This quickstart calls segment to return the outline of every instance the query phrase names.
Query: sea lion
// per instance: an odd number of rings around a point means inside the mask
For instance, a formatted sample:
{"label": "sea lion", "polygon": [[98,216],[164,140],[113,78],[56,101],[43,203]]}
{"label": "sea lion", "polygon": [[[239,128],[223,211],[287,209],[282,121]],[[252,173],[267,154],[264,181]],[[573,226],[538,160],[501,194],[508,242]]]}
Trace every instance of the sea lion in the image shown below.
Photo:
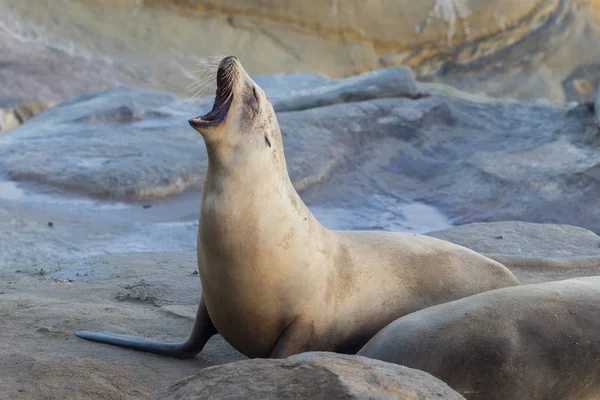
{"label": "sea lion", "polygon": [[439,378],[468,399],[529,400],[600,399],[600,277],[589,277],[497,289],[418,311],[400,318],[376,334],[357,354],[425,371]]}
{"label": "sea lion", "polygon": [[329,350],[344,353],[355,353],[380,329],[400,316],[430,306],[489,290],[519,284],[514,275],[503,265],[464,247],[424,235],[375,231],[337,231],[326,229],[316,220],[293,187],[287,171],[281,133],[272,105],[263,90],[249,77],[236,57],[228,56],[221,61],[217,74],[217,92],[212,110],[206,115],[188,121],[202,136],[208,153],[208,165],[203,187],[197,247],[198,269],[202,285],[202,296],[192,334],[185,342],[175,343],[105,332],[78,331],[77,336],[87,339],[176,357],[192,357],[200,351],[211,336],[218,332],[235,348],[248,357],[283,357],[309,350]]}

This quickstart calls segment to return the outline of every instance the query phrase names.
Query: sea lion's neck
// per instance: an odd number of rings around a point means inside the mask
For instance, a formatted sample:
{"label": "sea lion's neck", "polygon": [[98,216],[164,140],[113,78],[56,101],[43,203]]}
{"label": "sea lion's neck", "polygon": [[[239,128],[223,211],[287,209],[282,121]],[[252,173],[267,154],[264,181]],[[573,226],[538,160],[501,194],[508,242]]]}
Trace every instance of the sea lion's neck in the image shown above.
{"label": "sea lion's neck", "polygon": [[209,282],[217,275],[227,274],[228,290],[233,290],[236,282],[247,282],[258,277],[264,277],[265,272],[274,267],[271,263],[272,259],[279,260],[280,274],[293,273],[297,260],[311,257],[317,252],[307,247],[306,243],[322,243],[321,237],[327,234],[327,230],[317,221],[303,202],[290,181],[287,172],[281,177],[277,170],[268,172],[256,166],[241,168],[222,168],[209,162],[203,190],[198,239],[198,261],[202,280]]}
{"label": "sea lion's neck", "polygon": [[218,143],[207,143],[208,165],[203,188],[203,210],[215,209],[220,214],[226,213],[232,215],[236,214],[236,208],[246,207],[254,213],[269,213],[276,209],[280,212],[297,214],[299,212],[307,213],[306,218],[313,218],[296,191],[288,175],[283,148],[280,140],[272,140],[270,147],[265,146],[253,148],[249,151],[250,144],[244,142],[244,147],[237,148],[231,145],[226,146]]}
{"label": "sea lion's neck", "polygon": [[254,149],[247,149],[252,145],[247,143],[236,145],[217,143],[207,143],[208,165],[205,180],[205,190],[214,194],[226,191],[237,191],[241,195],[250,193],[261,189],[266,190],[288,191],[288,189],[294,190],[288,175],[283,148],[273,150],[262,147]]}

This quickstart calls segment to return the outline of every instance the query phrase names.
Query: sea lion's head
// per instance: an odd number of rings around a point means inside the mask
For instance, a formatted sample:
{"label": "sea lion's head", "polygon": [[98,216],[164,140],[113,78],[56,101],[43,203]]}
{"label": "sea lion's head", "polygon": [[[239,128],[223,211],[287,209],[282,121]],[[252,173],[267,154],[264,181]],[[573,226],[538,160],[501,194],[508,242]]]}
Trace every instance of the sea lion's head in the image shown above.
{"label": "sea lion's head", "polygon": [[210,157],[212,155],[222,160],[232,155],[238,159],[245,154],[255,163],[258,158],[281,162],[283,158],[283,150],[281,142],[281,135],[272,104],[262,89],[251,79],[235,56],[227,56],[220,62],[217,73],[217,89],[213,106],[210,112],[202,116],[190,119],[189,124],[203,136]]}

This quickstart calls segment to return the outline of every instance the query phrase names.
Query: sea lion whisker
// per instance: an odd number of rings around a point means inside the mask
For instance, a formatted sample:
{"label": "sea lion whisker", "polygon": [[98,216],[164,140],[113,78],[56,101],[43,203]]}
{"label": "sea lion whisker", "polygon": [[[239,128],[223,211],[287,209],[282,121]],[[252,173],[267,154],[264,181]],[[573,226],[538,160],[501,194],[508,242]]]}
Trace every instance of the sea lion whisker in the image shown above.
{"label": "sea lion whisker", "polygon": [[214,81],[202,81],[198,82],[192,86],[190,86],[187,92],[188,93],[195,90],[199,88],[206,87],[204,86],[208,87],[215,83],[214,82]]}
{"label": "sea lion whisker", "polygon": [[203,84],[189,90],[188,93],[192,91],[197,89],[197,91],[194,96],[191,96],[194,98],[200,95],[204,94],[205,91],[208,90],[209,87],[213,86],[215,82],[213,81],[208,81]]}
{"label": "sea lion whisker", "polygon": [[195,82],[195,85],[191,86],[190,86],[192,90],[205,85],[211,85],[216,83],[215,79],[210,78],[208,79],[207,79]]}

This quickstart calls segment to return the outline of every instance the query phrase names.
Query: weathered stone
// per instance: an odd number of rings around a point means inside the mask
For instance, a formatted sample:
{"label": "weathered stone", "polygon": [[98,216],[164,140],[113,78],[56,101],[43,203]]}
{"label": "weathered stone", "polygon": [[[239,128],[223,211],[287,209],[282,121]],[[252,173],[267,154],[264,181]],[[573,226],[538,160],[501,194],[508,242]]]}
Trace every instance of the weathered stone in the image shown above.
{"label": "weathered stone", "polygon": [[185,316],[185,310],[195,310],[201,291],[198,275],[191,274],[196,268],[195,252],[182,252],[111,255],[51,264],[21,265],[10,268],[0,267],[0,297],[2,321],[0,348],[0,397],[19,400],[40,399],[66,399],[89,400],[117,399],[130,400],[146,398],[153,392],[206,367],[245,358],[225,342],[221,336],[212,338],[201,355],[191,360],[172,359],[114,347],[98,346],[75,337],[74,332],[84,326],[95,329],[102,326],[121,332],[177,340],[183,340],[191,330],[193,319]]}
{"label": "weathered stone", "polygon": [[[476,96],[448,95],[438,87],[416,85],[417,92],[430,91],[431,96],[412,98],[415,86],[405,68],[393,67],[352,78],[328,81],[314,76],[305,84],[293,83],[294,90],[268,83],[269,77],[260,77],[277,110],[303,110],[278,112],[291,179],[310,206],[351,210],[359,227],[380,229],[411,228],[404,225],[374,222],[358,214],[372,215],[379,210],[392,213],[404,204],[419,202],[439,209],[457,225],[477,221],[517,220],[569,224],[600,231],[600,210],[595,206],[600,192],[600,157],[593,111],[586,105],[573,107],[544,102],[493,101]],[[201,138],[186,123],[190,115],[209,111],[211,98],[189,101],[164,92],[121,89],[86,94],[45,111],[36,118],[0,138],[0,168],[13,180],[39,182],[98,197],[130,199],[166,197],[200,185],[206,166],[206,153]],[[373,97],[372,84],[381,85],[392,74],[398,85],[389,94],[398,97],[353,101]],[[398,222],[405,218],[403,211],[393,215]]]}
{"label": "weathered stone", "polygon": [[66,0],[60,7],[42,0],[25,2],[0,0],[0,23],[6,33],[0,37],[0,52],[3,56],[0,72],[0,93],[55,102],[85,91],[104,89],[117,84],[195,94],[188,86],[195,78],[196,64],[205,67],[213,54],[226,52],[237,55],[252,74],[313,70],[334,77],[348,76],[382,67],[401,64],[411,66],[419,78],[451,84],[473,92],[530,99],[548,96],[556,100],[579,100],[568,87],[563,89],[561,83],[580,66],[596,63],[595,43],[599,40],[598,7],[594,1],[554,0],[388,0],[372,1],[350,0],[324,2],[317,0],[288,0],[276,2],[229,0],[225,2],[213,0],[198,1],[178,0],[128,1],[102,0],[88,1]]}
{"label": "weathered stone", "polygon": [[594,120],[597,128],[597,135],[599,139],[600,137],[600,81],[594,95],[594,104],[595,116]]}
{"label": "weathered stone", "polygon": [[6,100],[0,100],[0,132],[5,132],[16,127],[32,118],[34,116],[48,107],[48,106],[45,102],[38,100],[13,100],[10,99]]}
{"label": "weathered stone", "polygon": [[305,399],[324,400],[342,400],[358,399],[362,400],[415,399],[423,400],[436,399],[464,399],[441,381],[421,371],[408,368],[363,357],[317,352],[286,359],[270,360],[258,359],[237,362],[205,369],[193,376],[181,380],[150,398],[157,400],[176,400],[228,399],[269,400]]}
{"label": "weathered stone", "polygon": [[565,77],[562,83],[562,86],[565,93],[565,97],[570,100],[581,102],[589,101],[594,102],[596,90],[600,85],[600,64],[595,59],[594,62],[577,66],[574,70]]}
{"label": "weathered stone", "polygon": [[[428,235],[452,242],[467,247],[503,262],[503,258],[517,257],[517,260],[525,260],[521,266],[518,261],[509,267],[522,284],[542,282],[580,277],[600,275],[600,236],[586,229],[567,225],[539,224],[516,221],[504,221],[488,223],[473,223],[439,231],[427,233]],[[536,260],[530,263],[526,260]]]}
{"label": "weathered stone", "polygon": [[316,81],[313,85],[293,91],[284,81],[279,87],[275,87],[271,82],[265,90],[275,93],[270,97],[276,111],[295,111],[302,110],[340,103],[363,101],[381,98],[397,98],[401,97],[412,98],[418,98],[427,94],[420,91],[409,67],[396,66],[368,72],[349,78]]}
{"label": "weathered stone", "polygon": [[[175,340],[184,339],[190,332],[201,290],[196,268],[196,251],[155,253],[134,253],[99,256],[52,263],[37,259],[35,266],[28,261],[55,236],[61,238],[55,251],[67,250],[73,254],[82,253],[81,244],[75,240],[81,233],[72,227],[62,232],[67,220],[54,219],[55,226],[49,234],[32,233],[30,242],[12,242],[6,233],[23,231],[23,226],[17,225],[10,230],[1,226],[0,255],[6,253],[5,245],[21,249],[20,259],[10,264],[0,262],[0,296],[2,324],[0,347],[0,390],[7,398],[24,399],[60,398],[65,399],[141,399],[209,366],[246,359],[219,336],[212,338],[202,352],[193,360],[174,359],[81,340],[74,335],[75,330],[84,328],[93,330],[106,329],[116,332]],[[503,254],[524,254],[575,257],[594,254],[597,236],[578,228],[512,222],[467,225],[432,234],[478,250]],[[539,270],[531,272],[529,283],[544,282],[576,276],[585,276],[591,271],[579,270],[559,274]],[[0,223],[19,213],[17,207],[1,219]],[[79,228],[97,231],[104,228],[95,224]],[[125,240],[121,251],[130,251],[135,247]],[[516,271],[521,279],[526,272]],[[501,234],[506,239],[494,239]],[[349,379],[339,385],[349,385]],[[566,251],[560,252],[562,242]],[[194,236],[189,236],[193,246]]]}
{"label": "weathered stone", "polygon": [[529,223],[518,221],[501,221],[503,222],[474,223],[458,226],[435,232],[430,232],[426,234],[470,248],[478,252],[531,257],[568,258],[587,256],[600,256],[600,236],[589,230],[574,226],[564,225]]}

